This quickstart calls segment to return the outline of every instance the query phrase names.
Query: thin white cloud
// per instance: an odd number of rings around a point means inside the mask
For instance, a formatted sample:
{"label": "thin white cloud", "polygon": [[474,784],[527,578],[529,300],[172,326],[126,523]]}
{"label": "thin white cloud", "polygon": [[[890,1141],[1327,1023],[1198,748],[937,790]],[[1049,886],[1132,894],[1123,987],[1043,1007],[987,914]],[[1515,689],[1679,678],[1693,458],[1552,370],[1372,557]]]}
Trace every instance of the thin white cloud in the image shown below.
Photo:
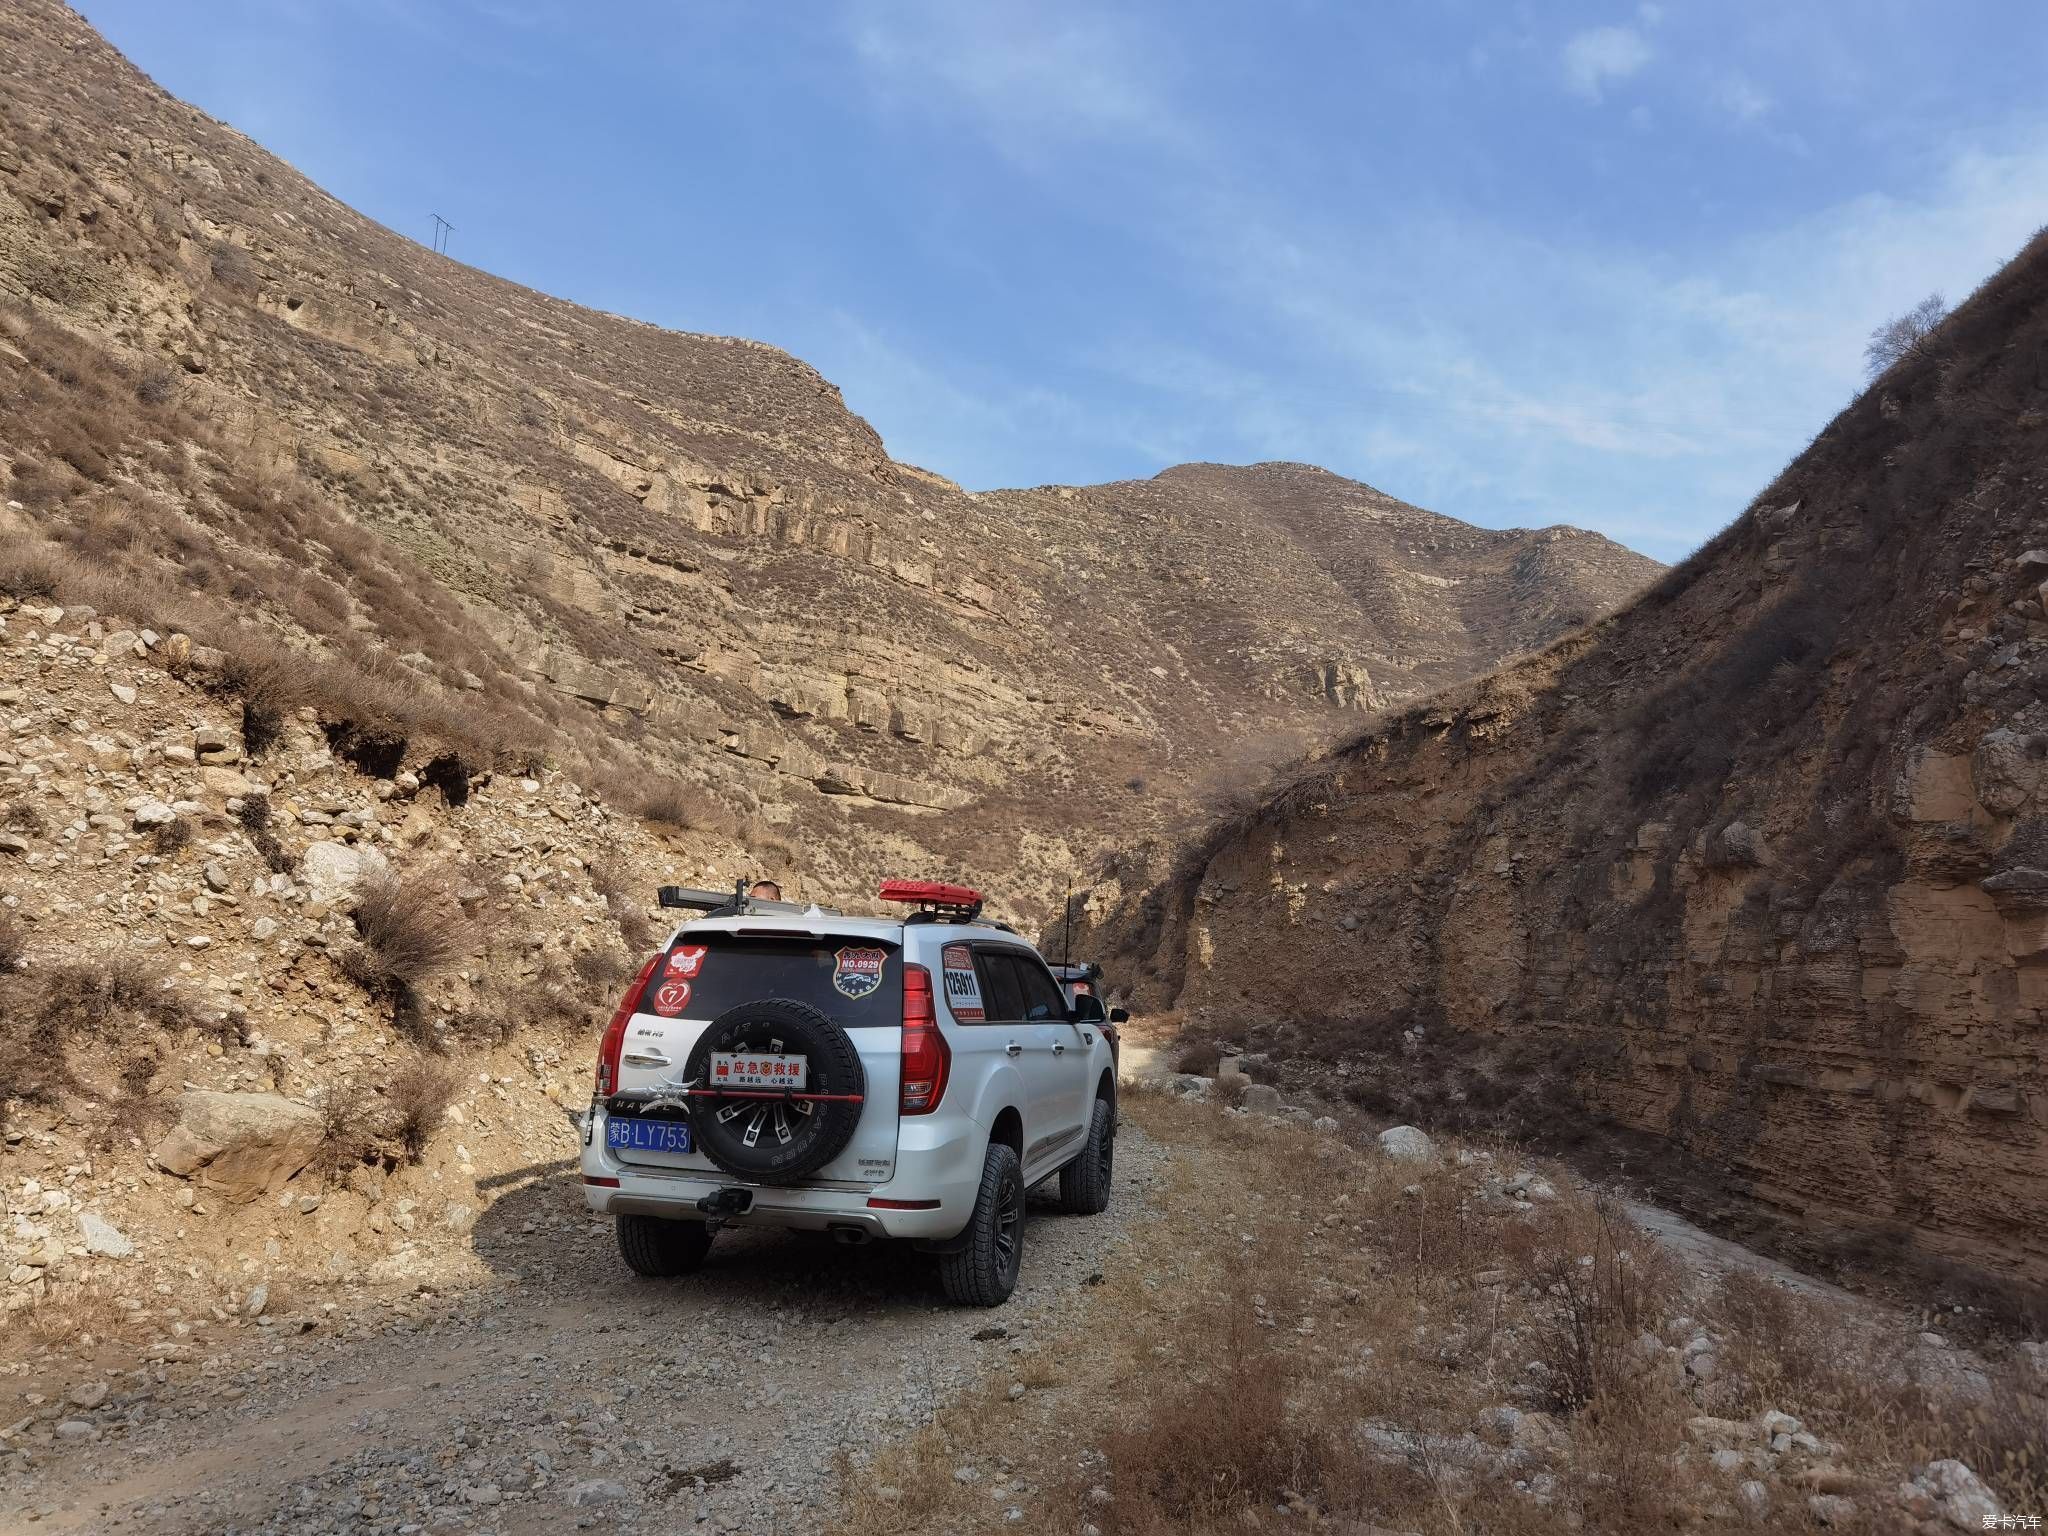
{"label": "thin white cloud", "polygon": [[962,104],[982,122],[996,147],[1020,162],[1042,161],[1048,147],[1100,139],[1186,150],[1193,133],[1190,121],[1171,106],[1159,83],[1171,70],[1172,52],[1156,38],[1141,38],[1109,15],[1055,14],[1051,9],[977,6],[928,2],[862,9],[851,35],[854,51],[872,86],[897,105],[929,108],[935,101]]}
{"label": "thin white cloud", "polygon": [[1767,116],[1773,106],[1770,97],[1745,76],[1729,75],[1716,82],[1713,91],[1713,99],[1716,105],[1739,125],[1753,123]]}
{"label": "thin white cloud", "polygon": [[1568,40],[1562,52],[1562,63],[1566,82],[1572,91],[1590,101],[1598,103],[1611,83],[1629,78],[1643,69],[1653,57],[1653,49],[1642,33],[1631,27],[1603,26],[1582,31]]}

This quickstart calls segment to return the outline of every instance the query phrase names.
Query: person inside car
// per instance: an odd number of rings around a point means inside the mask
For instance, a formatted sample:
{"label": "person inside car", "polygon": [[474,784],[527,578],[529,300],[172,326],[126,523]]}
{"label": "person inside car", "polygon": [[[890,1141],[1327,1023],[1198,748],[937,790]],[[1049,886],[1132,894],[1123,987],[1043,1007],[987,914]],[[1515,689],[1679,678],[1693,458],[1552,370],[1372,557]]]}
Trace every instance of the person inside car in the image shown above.
{"label": "person inside car", "polygon": [[776,901],[783,901],[783,892],[778,882],[768,879],[756,879],[750,888],[748,894],[750,899]]}

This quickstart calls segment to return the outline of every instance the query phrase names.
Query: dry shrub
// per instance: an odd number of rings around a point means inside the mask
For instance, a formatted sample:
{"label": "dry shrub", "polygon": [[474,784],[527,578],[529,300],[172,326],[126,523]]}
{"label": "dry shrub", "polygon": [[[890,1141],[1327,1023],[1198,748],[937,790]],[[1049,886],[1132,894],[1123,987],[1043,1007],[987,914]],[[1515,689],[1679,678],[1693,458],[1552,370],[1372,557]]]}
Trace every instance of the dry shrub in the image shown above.
{"label": "dry shrub", "polygon": [[343,962],[351,977],[368,990],[387,993],[413,989],[452,968],[468,949],[468,925],[444,870],[429,869],[402,876],[387,870],[364,880],[359,887],[353,918],[360,943]]}
{"label": "dry shrub", "polygon": [[272,808],[267,794],[255,793],[243,797],[235,816],[273,873],[291,874],[296,872],[298,860],[279,841],[271,829]]}
{"label": "dry shrub", "polygon": [[592,988],[607,989],[616,985],[632,974],[634,967],[630,959],[617,948],[579,950],[572,962],[572,968],[579,981]]}
{"label": "dry shrub", "polygon": [[1588,1200],[1574,1193],[1555,1205],[1532,1208],[1527,1217],[1508,1222],[1502,1229],[1501,1254],[1511,1274],[1537,1292],[1536,1328],[1550,1370],[1549,1387],[1559,1407],[1574,1412],[1623,1390],[1641,1371],[1633,1346],[1642,1333],[1656,1331],[1676,1311],[1680,1277],[1669,1252],[1629,1222],[1611,1197],[1601,1195]]}
{"label": "dry shrub", "polygon": [[17,915],[0,909],[0,972],[14,972],[26,956],[28,934],[25,925]]}
{"label": "dry shrub", "polygon": [[252,757],[259,757],[279,740],[286,717],[312,697],[314,669],[310,661],[267,640],[261,647],[252,642],[228,652],[222,670],[222,683],[241,698],[243,709],[242,732],[246,749]]}
{"label": "dry shrub", "polygon": [[152,829],[150,837],[152,852],[161,859],[171,857],[191,844],[194,830],[189,819],[179,816],[168,822],[160,823]]}
{"label": "dry shrub", "polygon": [[65,1058],[68,1044],[81,1037],[111,1038],[133,1020],[175,1030],[195,1021],[181,999],[134,954],[120,953],[78,963],[37,966],[0,975],[0,1098],[47,1104],[76,1085]]}
{"label": "dry shrub", "polygon": [[388,1101],[395,1120],[395,1134],[408,1162],[418,1163],[459,1090],[459,1078],[446,1066],[418,1059],[407,1066],[390,1082]]}
{"label": "dry shrub", "polygon": [[1279,1504],[1321,1494],[1331,1476],[1357,1459],[1335,1439],[1332,1426],[1303,1409],[1296,1396],[1303,1356],[1280,1346],[1261,1316],[1289,1316],[1290,1302],[1278,1294],[1279,1276],[1258,1274],[1249,1256],[1234,1256],[1222,1291],[1186,1319],[1180,1344],[1195,1368],[1159,1389],[1144,1420],[1114,1427],[1103,1439],[1111,1498],[1097,1522],[1115,1536],[1180,1536],[1184,1533],[1245,1529]]}
{"label": "dry shrub", "polygon": [[1218,1072],[1222,1057],[1221,1046],[1213,1040],[1198,1039],[1178,1042],[1173,1059],[1173,1068],[1176,1073],[1214,1076]]}
{"label": "dry shrub", "polygon": [[332,1179],[352,1167],[375,1157],[379,1108],[377,1097],[359,1079],[332,1084],[316,1104],[322,1119],[322,1139],[311,1165],[316,1173]]}
{"label": "dry shrub", "polygon": [[2021,1352],[1988,1368],[1982,1383],[1927,1371],[1895,1327],[1878,1331],[1833,1299],[1795,1292],[1763,1275],[1738,1270],[1720,1278],[1710,1312],[1725,1333],[1724,1360],[1743,1389],[1738,1406],[1749,1413],[1790,1404],[1815,1432],[1845,1445],[1858,1461],[1890,1461],[1908,1470],[1945,1457],[1963,1461],[1993,1487],[2009,1510],[2048,1508],[2048,1382]]}

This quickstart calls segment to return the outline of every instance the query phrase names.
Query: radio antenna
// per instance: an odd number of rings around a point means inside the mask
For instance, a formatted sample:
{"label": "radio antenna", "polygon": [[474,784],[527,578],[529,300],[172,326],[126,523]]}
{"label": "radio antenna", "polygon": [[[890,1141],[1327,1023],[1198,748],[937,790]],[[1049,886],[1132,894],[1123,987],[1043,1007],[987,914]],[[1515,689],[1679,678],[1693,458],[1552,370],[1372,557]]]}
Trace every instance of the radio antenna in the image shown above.
{"label": "radio antenna", "polygon": [[1064,915],[1064,928],[1062,966],[1071,964],[1072,889],[1072,882],[1070,877],[1067,886]]}

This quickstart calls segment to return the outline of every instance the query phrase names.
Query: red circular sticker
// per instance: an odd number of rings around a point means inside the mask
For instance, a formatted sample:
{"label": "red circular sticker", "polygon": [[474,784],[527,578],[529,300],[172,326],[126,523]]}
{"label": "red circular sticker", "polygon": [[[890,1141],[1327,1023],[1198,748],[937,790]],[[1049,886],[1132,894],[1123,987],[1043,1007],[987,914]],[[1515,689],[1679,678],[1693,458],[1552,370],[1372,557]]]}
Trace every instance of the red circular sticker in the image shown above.
{"label": "red circular sticker", "polygon": [[688,981],[672,980],[663,983],[656,991],[653,1003],[653,1011],[664,1017],[677,1017],[688,1005],[692,989]]}

